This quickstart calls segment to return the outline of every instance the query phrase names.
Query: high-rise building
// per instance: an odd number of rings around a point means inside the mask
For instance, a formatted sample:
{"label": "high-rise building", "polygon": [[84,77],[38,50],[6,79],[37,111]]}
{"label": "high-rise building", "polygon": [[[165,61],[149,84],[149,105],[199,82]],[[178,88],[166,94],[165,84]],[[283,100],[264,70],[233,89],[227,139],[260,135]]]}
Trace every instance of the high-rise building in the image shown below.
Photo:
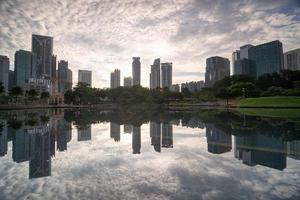
{"label": "high-rise building", "polygon": [[4,125],[2,127],[2,131],[0,128],[0,157],[2,157],[6,155],[7,154],[8,144],[7,146],[8,140],[8,132],[7,121],[5,120],[0,119],[0,124]]}
{"label": "high-rise building", "polygon": [[137,85],[141,85],[141,68],[140,57],[133,57],[132,68],[132,72],[133,86]]}
{"label": "high-rise building", "polygon": [[5,92],[8,92],[9,80],[9,58],[6,56],[4,56],[0,55],[0,83],[1,81],[4,88]]}
{"label": "high-rise building", "polygon": [[119,140],[120,142],[120,124],[119,124],[112,122],[110,124],[110,137],[114,139],[114,141],[118,142]]}
{"label": "high-rise building", "polygon": [[58,62],[58,74],[57,72],[58,80],[58,92],[60,93],[64,93],[69,89],[68,86],[68,75],[69,71],[68,66],[68,61],[62,60]]}
{"label": "high-rise building", "polygon": [[245,59],[243,58],[249,59],[249,49],[254,46],[250,44],[246,44],[248,45],[241,46],[240,49],[240,58],[238,59]]}
{"label": "high-rise building", "polygon": [[15,71],[15,86],[23,87],[26,82],[28,82],[29,78],[36,78],[36,55],[29,51],[21,50],[20,50],[15,53],[15,54],[14,73]]}
{"label": "high-rise building", "polygon": [[162,87],[160,85],[160,58],[154,60],[153,65],[151,65],[150,82],[150,89],[154,89]]}
{"label": "high-rise building", "polygon": [[78,82],[86,83],[90,85],[91,87],[92,85],[92,71],[84,70],[79,70],[78,73]]}
{"label": "high-rise building", "polygon": [[120,87],[120,71],[119,69],[115,69],[114,72],[111,73],[111,88],[115,88]]}
{"label": "high-rise building", "polygon": [[67,84],[66,86],[67,90],[71,90],[72,89],[73,79],[73,74],[71,69],[68,69]]}
{"label": "high-rise building", "polygon": [[182,91],[187,90],[192,93],[196,92],[200,92],[204,86],[204,81],[196,81],[198,82],[191,81],[193,82],[182,83],[181,86],[181,91],[184,92]]}
{"label": "high-rise building", "polygon": [[290,51],[284,53],[284,69],[293,70],[300,70],[300,48]]}
{"label": "high-rise building", "polygon": [[256,68],[255,61],[244,58],[236,61],[235,62],[234,71],[234,75],[245,75],[249,76],[256,77]]}
{"label": "high-rise building", "polygon": [[32,37],[32,53],[34,53],[37,57],[36,74],[38,78],[45,77],[49,77],[49,78],[53,75],[52,71],[52,67],[53,45],[53,37],[37,35],[33,34]]}
{"label": "high-rise building", "polygon": [[161,124],[157,122],[150,122],[150,133],[151,141],[151,145],[153,145],[155,151],[157,152],[161,152]]}
{"label": "high-rise building", "polygon": [[14,86],[15,88],[15,82],[14,71],[10,70],[9,71],[9,84],[8,89],[11,90]]}
{"label": "high-rise building", "polygon": [[215,127],[213,124],[206,124],[206,130],[207,144],[208,152],[215,154],[220,154],[231,151],[232,147],[231,135],[224,132]]}
{"label": "high-rise building", "polygon": [[166,88],[170,89],[172,85],[172,63],[161,63],[161,76],[162,88]]}
{"label": "high-rise building", "polygon": [[52,61],[51,76],[51,82],[52,92],[54,93],[58,92],[58,88],[57,73],[57,57],[56,55],[52,55]]}
{"label": "high-rise building", "polygon": [[282,44],[280,41],[276,40],[277,41],[274,41],[262,44],[249,48],[249,59],[255,61],[256,69],[256,76],[258,77],[264,74],[268,73],[279,72],[282,68],[283,70],[283,51]]}
{"label": "high-rise building", "polygon": [[235,62],[238,60],[240,60],[240,50],[237,50],[233,52],[232,55],[232,68],[233,74],[235,74],[235,70],[234,72],[235,68]]}
{"label": "high-rise building", "polygon": [[124,84],[123,82],[124,87],[131,87],[132,85],[132,78],[130,77],[124,77]]}
{"label": "high-rise building", "polygon": [[205,83],[205,85],[209,87],[214,85],[213,84],[217,81],[222,79],[225,77],[230,75],[230,61],[226,58],[215,56],[213,57],[207,58],[206,63]]}
{"label": "high-rise building", "polygon": [[167,148],[173,148],[173,127],[171,123],[162,123],[162,147]]}

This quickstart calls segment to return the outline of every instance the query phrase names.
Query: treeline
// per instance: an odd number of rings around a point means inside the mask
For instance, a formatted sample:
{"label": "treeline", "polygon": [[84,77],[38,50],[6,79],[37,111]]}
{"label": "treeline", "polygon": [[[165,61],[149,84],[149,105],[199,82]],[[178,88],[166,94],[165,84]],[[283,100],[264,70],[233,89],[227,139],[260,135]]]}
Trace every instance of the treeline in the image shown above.
{"label": "treeline", "polygon": [[50,96],[49,92],[43,92],[39,93],[39,92],[33,89],[24,91],[21,87],[18,87],[18,86],[11,89],[8,94],[5,94],[5,88],[4,88],[2,83],[0,81],[0,104],[6,104],[11,103],[22,104],[41,103],[47,103],[47,100]]}
{"label": "treeline", "polygon": [[107,102],[127,105],[128,104],[133,105],[137,103],[146,103],[163,104],[171,102],[191,102],[214,101],[221,99],[232,99],[242,97],[278,96],[300,96],[300,71],[295,71],[283,70],[279,73],[265,74],[256,79],[252,77],[244,75],[233,75],[216,82],[212,87],[203,88],[200,92],[192,93],[185,88],[180,92],[174,92],[170,91],[166,88],[159,88],[152,90],[140,86],[126,87],[121,87],[110,89],[91,88],[88,84],[82,83],[78,83],[72,90],[68,90],[65,94],[65,103],[70,104],[97,104]]}

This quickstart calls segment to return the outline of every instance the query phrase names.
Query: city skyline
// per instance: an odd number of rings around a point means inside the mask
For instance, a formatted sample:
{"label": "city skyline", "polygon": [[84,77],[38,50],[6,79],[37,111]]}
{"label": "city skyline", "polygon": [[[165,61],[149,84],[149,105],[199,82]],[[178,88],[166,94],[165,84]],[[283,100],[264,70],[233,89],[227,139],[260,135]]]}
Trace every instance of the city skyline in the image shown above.
{"label": "city skyline", "polygon": [[[298,1],[249,1],[245,2],[234,1],[229,5],[220,1],[212,2],[182,0],[178,1],[154,3],[139,2],[135,5],[129,1],[100,3],[92,0],[91,4],[82,1],[72,5],[71,1],[62,3],[49,1],[41,5],[34,1],[19,3],[12,1],[0,3],[0,21],[2,25],[0,35],[4,39],[0,41],[0,49],[1,55],[7,55],[10,59],[10,70],[14,65],[14,53],[20,49],[31,51],[31,34],[45,35],[53,37],[53,54],[58,56],[57,60],[68,60],[72,71],[76,72],[80,69],[93,71],[94,87],[109,87],[109,73],[117,66],[122,72],[122,76],[131,76],[131,58],[135,56],[141,57],[141,85],[149,87],[149,69],[155,57],[159,57],[163,60],[169,60],[174,63],[173,78],[173,83],[181,83],[187,80],[193,81],[204,80],[205,64],[206,58],[216,55],[231,59],[231,55],[234,50],[246,44],[256,45],[275,40],[280,40],[283,44],[283,52],[299,48],[300,34],[299,30],[300,12]],[[113,8],[112,13],[120,13],[116,16],[111,14],[107,7]],[[64,16],[61,27],[56,22],[60,20]],[[101,14],[106,20],[98,20]],[[78,80],[75,72],[73,80]],[[118,23],[111,25],[113,21]],[[84,29],[87,25],[90,29]],[[136,14],[131,16],[132,11]]]}

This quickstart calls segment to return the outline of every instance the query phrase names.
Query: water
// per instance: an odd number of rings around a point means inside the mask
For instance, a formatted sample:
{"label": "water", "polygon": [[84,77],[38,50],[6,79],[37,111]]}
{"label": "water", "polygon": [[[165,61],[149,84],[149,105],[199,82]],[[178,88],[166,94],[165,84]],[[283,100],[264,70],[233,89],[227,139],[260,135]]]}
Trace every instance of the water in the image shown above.
{"label": "water", "polygon": [[300,199],[300,126],[299,119],[288,119],[252,117],[222,110],[204,110],[196,112],[180,112],[134,111],[130,110],[114,111],[78,110],[33,110],[29,111],[0,112],[0,199],[186,199]]}

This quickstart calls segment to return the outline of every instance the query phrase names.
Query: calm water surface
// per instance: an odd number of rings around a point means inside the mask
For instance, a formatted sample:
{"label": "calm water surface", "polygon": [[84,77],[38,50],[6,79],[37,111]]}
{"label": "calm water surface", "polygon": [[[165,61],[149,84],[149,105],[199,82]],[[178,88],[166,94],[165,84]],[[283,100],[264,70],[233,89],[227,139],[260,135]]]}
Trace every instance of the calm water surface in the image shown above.
{"label": "calm water surface", "polygon": [[83,110],[40,110],[0,112],[0,199],[186,199],[300,199],[300,119],[287,119],[254,117],[246,116],[232,112],[216,110],[206,110],[195,112],[171,112],[122,110],[118,111]]}

